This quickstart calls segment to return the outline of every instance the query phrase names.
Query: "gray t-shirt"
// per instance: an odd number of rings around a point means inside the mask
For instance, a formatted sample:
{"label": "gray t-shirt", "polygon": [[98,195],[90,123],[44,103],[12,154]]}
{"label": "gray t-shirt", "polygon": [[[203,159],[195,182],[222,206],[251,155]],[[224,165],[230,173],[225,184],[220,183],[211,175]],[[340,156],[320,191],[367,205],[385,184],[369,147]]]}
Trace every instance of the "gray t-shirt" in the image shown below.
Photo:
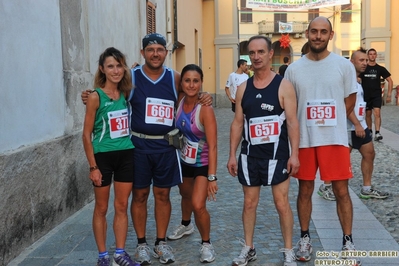
{"label": "gray t-shirt", "polygon": [[331,52],[327,57],[321,60],[317,61],[310,60],[305,56],[291,64],[285,73],[285,78],[292,82],[296,92],[298,101],[298,118],[300,126],[300,143],[299,148],[303,148],[333,145],[341,145],[348,147],[346,106],[344,100],[351,94],[356,92],[357,83],[355,70],[353,64],[348,60]]}

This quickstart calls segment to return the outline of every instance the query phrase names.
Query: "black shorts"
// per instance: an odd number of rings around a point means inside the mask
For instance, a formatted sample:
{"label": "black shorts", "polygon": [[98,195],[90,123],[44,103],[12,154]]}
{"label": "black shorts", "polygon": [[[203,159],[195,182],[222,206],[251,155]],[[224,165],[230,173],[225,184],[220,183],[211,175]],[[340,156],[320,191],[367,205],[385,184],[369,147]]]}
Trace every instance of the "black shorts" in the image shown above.
{"label": "black shorts", "polygon": [[247,186],[262,186],[276,185],[288,179],[289,177],[287,170],[287,164],[288,160],[282,160],[264,159],[252,157],[242,154],[240,154],[238,165],[238,179],[241,184]]}
{"label": "black shorts", "polygon": [[208,175],[208,165],[200,167],[195,167],[187,165],[183,163],[181,163],[182,172],[182,176],[185,178],[195,178],[198,176],[203,176],[207,177]]}
{"label": "black shorts", "polygon": [[355,131],[350,131],[348,132],[349,146],[355,149],[360,149],[362,145],[366,144],[372,141],[372,134],[368,128],[366,128],[365,131],[365,137],[363,138],[357,137]]}
{"label": "black shorts", "polygon": [[365,99],[366,103],[366,110],[371,110],[375,108],[381,108],[382,104],[382,99],[381,95],[372,97],[367,99]]}
{"label": "black shorts", "polygon": [[235,112],[235,103],[231,103],[232,105],[232,111]]}
{"label": "black shorts", "polygon": [[94,155],[96,160],[97,165],[102,175],[102,182],[101,187],[108,186],[112,183],[112,179],[118,182],[133,182],[134,166],[134,149],[128,149],[126,150],[115,151],[105,152],[101,152]]}

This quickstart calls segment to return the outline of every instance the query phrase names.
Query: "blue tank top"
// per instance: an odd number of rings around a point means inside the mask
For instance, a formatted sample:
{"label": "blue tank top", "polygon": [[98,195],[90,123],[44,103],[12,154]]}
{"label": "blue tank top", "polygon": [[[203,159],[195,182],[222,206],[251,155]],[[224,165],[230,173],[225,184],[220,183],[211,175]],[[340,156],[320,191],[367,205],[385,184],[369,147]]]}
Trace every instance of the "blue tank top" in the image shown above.
{"label": "blue tank top", "polygon": [[289,159],[289,154],[288,135],[287,130],[285,113],[280,104],[278,95],[279,89],[282,79],[280,75],[276,75],[267,87],[259,89],[254,87],[253,78],[248,79],[246,88],[242,100],[241,105],[243,109],[244,117],[243,140],[241,146],[241,153],[249,156],[267,159]]}
{"label": "blue tank top", "polygon": [[[208,155],[208,145],[206,141],[205,129],[203,125],[201,124],[199,116],[200,116],[201,105],[197,104],[191,112],[185,113],[183,109],[183,105],[184,97],[180,103],[176,113],[176,126],[184,136],[187,139],[192,142],[193,145],[187,145],[186,140],[184,147],[180,152],[181,162],[187,165],[195,167],[200,167],[205,166],[209,164]],[[195,158],[195,162],[190,162],[186,157],[191,157]]]}
{"label": "blue tank top", "polygon": [[[164,135],[175,128],[175,104],[177,100],[177,94],[175,86],[174,74],[173,70],[165,67],[162,75],[155,81],[151,80],[144,72],[141,65],[131,70],[132,74],[132,79],[134,87],[129,98],[130,108],[130,126],[132,131],[148,135]],[[162,153],[174,148],[169,145],[167,141],[163,139],[155,140],[139,138],[135,136],[131,136],[137,152],[146,153]]]}

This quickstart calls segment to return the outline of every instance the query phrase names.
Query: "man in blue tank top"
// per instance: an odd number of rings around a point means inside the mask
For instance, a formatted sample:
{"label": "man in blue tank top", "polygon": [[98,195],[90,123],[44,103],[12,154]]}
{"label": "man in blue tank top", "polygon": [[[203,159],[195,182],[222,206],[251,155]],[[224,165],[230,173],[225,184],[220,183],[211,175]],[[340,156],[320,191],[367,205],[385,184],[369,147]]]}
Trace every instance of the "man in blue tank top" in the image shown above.
{"label": "man in blue tank top", "polygon": [[[244,231],[244,241],[242,250],[239,256],[233,260],[232,266],[242,266],[256,259],[256,253],[253,240],[257,206],[259,202],[261,186],[272,186],[274,202],[280,218],[280,224],[285,247],[280,250],[284,253],[284,266],[296,266],[296,260],[292,245],[293,223],[293,216],[288,197],[290,176],[296,174],[299,168],[298,150],[299,144],[299,126],[297,118],[297,101],[295,91],[291,83],[270,70],[269,64],[273,55],[271,47],[271,42],[266,36],[252,36],[248,42],[248,52],[255,72],[253,76],[239,86],[236,95],[236,107],[235,116],[231,125],[230,138],[230,156],[227,166],[229,173],[233,176],[238,176],[238,180],[242,185],[244,193],[244,202],[242,218]],[[236,151],[240,142],[243,137],[238,164],[236,157]],[[289,142],[291,146],[291,154],[289,147]]]}
{"label": "man in blue tank top", "polygon": [[[129,97],[131,138],[137,153],[134,157],[135,170],[133,180],[133,194],[131,208],[132,219],[138,242],[133,260],[142,265],[151,264],[151,254],[158,259],[162,264],[171,263],[175,261],[172,249],[166,242],[166,234],[171,214],[170,189],[182,182],[181,170],[177,150],[165,139],[165,135],[175,128],[175,108],[179,93],[183,93],[180,87],[180,74],[172,69],[163,66],[167,53],[165,37],[157,33],[153,33],[145,36],[142,40],[142,48],[141,53],[146,63],[131,70],[132,80],[134,87]],[[146,239],[147,204],[151,183],[153,187],[153,193],[155,201],[154,208],[157,235],[154,248],[152,253]],[[201,94],[199,101],[203,104],[212,105],[212,97],[208,94]],[[84,91],[81,96],[84,104],[90,91]]]}
{"label": "man in blue tank top", "polygon": [[[163,66],[167,53],[165,37],[160,34],[154,33],[145,36],[142,41],[143,49],[140,51],[146,63],[131,70],[134,87],[128,100],[131,108],[130,124],[132,141],[136,147],[134,161],[136,167],[134,172],[133,193],[131,208],[133,224],[138,240],[134,259],[142,265],[150,264],[150,249],[146,240],[147,204],[151,183],[153,187],[153,193],[155,202],[154,209],[157,233],[154,249],[152,253],[162,264],[171,263],[175,261],[172,249],[166,242],[166,234],[171,214],[170,191],[172,187],[182,183],[182,177],[178,151],[164,137],[175,128],[175,108],[179,93],[183,93],[180,87],[180,74],[172,69]],[[208,105],[212,103],[210,94],[200,98],[201,103]]]}
{"label": "man in blue tank top", "polygon": [[157,234],[153,255],[163,264],[175,261],[172,249],[166,242],[166,235],[171,213],[171,204],[169,196],[171,187],[180,184],[182,180],[177,150],[164,139],[164,135],[175,128],[174,109],[179,93],[180,74],[171,69],[163,66],[167,53],[165,37],[160,34],[154,33],[145,36],[142,41],[143,49],[140,51],[146,63],[131,70],[134,87],[129,98],[131,113],[131,126],[132,141],[137,149],[137,154],[134,158],[136,168],[134,173],[133,194],[131,208],[133,224],[137,236],[138,242],[134,258],[139,263],[143,265],[152,263],[150,257],[151,252],[146,240],[147,204],[151,184],[153,184],[153,193],[155,201],[155,215]]}

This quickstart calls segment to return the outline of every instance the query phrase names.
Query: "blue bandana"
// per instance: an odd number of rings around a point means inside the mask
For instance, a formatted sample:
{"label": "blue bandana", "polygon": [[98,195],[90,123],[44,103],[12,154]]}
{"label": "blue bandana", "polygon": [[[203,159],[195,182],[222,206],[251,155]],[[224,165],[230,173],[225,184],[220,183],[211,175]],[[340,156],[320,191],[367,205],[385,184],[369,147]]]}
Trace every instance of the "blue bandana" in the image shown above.
{"label": "blue bandana", "polygon": [[147,46],[153,44],[159,44],[165,47],[166,47],[166,40],[164,36],[158,33],[152,33],[147,35],[142,39],[142,43],[143,49]]}

